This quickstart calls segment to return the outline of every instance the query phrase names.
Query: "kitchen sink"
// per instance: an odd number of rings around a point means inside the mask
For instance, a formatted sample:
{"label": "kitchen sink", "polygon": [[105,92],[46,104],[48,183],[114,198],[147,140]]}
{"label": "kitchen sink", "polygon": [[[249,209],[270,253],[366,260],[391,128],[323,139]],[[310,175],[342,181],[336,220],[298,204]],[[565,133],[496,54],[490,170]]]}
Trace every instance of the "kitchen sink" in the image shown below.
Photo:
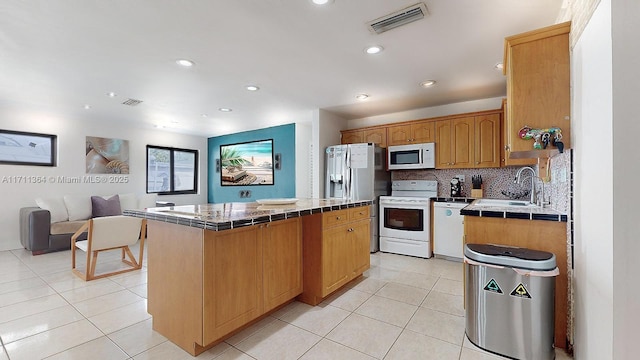
{"label": "kitchen sink", "polygon": [[519,200],[501,199],[478,199],[471,204],[476,206],[491,207],[517,207],[521,208],[532,207],[537,207],[537,205],[533,204],[528,201]]}

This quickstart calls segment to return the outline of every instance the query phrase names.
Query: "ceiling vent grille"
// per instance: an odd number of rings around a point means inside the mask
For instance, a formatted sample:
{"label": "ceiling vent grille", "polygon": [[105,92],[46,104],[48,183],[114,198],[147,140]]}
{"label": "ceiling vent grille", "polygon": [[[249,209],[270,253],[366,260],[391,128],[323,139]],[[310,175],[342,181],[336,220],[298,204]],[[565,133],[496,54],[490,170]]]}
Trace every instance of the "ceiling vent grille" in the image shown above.
{"label": "ceiling vent grille", "polygon": [[128,99],[121,103],[128,106],[136,106],[143,102],[142,100],[138,100],[129,98],[130,99]]}
{"label": "ceiling vent grille", "polygon": [[421,19],[428,15],[427,9],[425,3],[417,3],[417,4],[384,16],[367,23],[370,32],[378,34],[382,33],[395,28]]}

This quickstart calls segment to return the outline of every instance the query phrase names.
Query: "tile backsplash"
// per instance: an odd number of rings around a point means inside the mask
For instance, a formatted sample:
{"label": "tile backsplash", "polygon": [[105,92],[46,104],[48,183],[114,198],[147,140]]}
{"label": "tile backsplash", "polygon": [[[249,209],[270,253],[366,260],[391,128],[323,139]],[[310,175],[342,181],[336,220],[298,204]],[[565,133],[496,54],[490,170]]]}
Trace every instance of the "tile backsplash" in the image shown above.
{"label": "tile backsplash", "polygon": [[[480,175],[483,180],[484,198],[508,198],[503,192],[517,193],[523,191],[529,191],[531,186],[528,179],[524,180],[522,185],[514,184],[515,174],[520,167],[505,167],[501,168],[467,169],[419,170],[398,170],[392,172],[392,180],[438,180],[438,197],[450,197],[450,180],[458,175],[465,175],[465,180],[462,193],[464,197],[471,197],[471,179],[473,175]],[[551,181],[544,184],[545,198],[551,201],[551,208],[564,213],[569,213],[570,177],[570,159],[569,150],[555,156],[551,160],[549,168]],[[530,199],[528,194],[521,199]],[[538,190],[541,182],[537,181]],[[538,171],[537,166],[533,168]]]}

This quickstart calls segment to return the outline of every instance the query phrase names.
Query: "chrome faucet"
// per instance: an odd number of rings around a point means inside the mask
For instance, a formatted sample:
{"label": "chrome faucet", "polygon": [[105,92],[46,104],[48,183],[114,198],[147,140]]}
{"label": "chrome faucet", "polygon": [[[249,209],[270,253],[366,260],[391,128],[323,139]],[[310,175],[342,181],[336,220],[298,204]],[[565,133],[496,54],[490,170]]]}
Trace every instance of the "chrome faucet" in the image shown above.
{"label": "chrome faucet", "polygon": [[535,170],[531,167],[526,166],[528,167],[523,167],[519,169],[518,170],[515,177],[514,183],[520,184],[521,186],[522,182],[522,173],[526,170],[532,171],[531,172],[531,178],[530,176],[531,184],[530,199],[530,203],[535,204],[535,198],[536,200],[535,191],[535,179],[537,178]]}

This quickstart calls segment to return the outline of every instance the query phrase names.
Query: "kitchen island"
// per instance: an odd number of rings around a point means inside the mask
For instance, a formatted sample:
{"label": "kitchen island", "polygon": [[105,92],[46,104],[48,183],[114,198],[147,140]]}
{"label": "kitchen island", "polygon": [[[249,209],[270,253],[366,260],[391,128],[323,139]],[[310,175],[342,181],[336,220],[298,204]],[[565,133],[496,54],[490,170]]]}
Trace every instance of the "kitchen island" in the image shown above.
{"label": "kitchen island", "polygon": [[[148,222],[147,234],[148,312],[154,317],[152,328],[194,356],[199,354],[298,296],[303,301],[314,304],[369,268],[369,229],[371,201],[346,201],[330,199],[301,199],[294,203],[277,205],[261,205],[257,203],[236,203],[189,205],[124,211],[125,215],[146,218]],[[303,253],[303,242],[306,249],[320,251]]]}

